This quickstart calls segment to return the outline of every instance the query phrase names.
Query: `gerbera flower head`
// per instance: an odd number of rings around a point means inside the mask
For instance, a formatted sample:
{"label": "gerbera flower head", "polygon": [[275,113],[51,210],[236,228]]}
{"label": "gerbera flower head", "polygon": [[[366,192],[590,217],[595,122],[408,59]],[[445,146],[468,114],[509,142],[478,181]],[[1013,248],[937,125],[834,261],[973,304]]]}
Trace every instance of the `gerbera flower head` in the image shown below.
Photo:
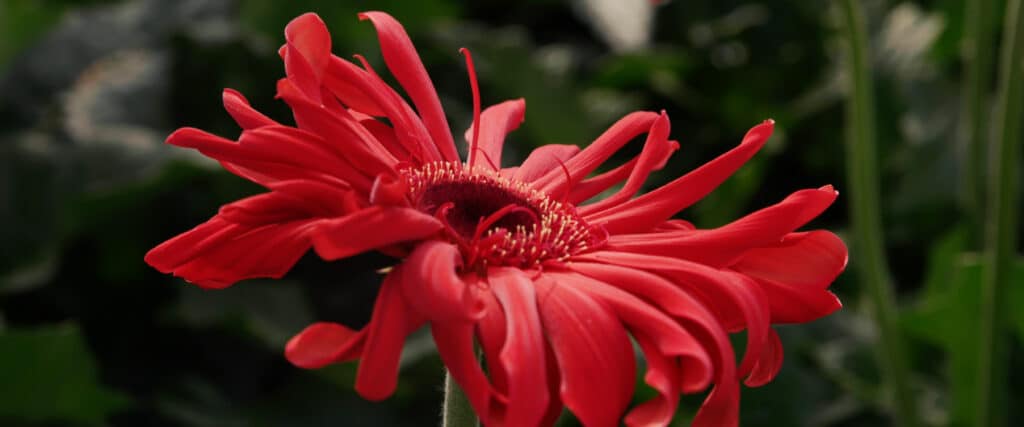
{"label": "gerbera flower head", "polygon": [[[222,288],[249,277],[282,277],[310,248],[327,261],[376,250],[396,258],[384,278],[368,325],[359,331],[329,321],[312,324],[289,341],[284,354],[296,366],[307,368],[360,359],[354,388],[372,401],[390,396],[397,385],[399,356],[406,336],[423,326],[429,327],[442,359],[486,426],[551,425],[565,406],[586,426],[643,425],[667,425],[674,415],[680,394],[711,390],[692,423],[701,427],[737,425],[740,380],[753,387],[768,383],[780,369],[783,348],[771,324],[808,322],[837,310],[841,302],[826,289],[846,265],[847,251],[841,240],[828,231],[795,232],[826,209],[838,195],[830,186],[798,191],[782,201],[719,228],[704,230],[672,216],[707,195],[760,149],[773,131],[770,119],[752,128],[737,147],[658,189],[636,196],[650,172],[661,169],[679,144],[669,139],[670,122],[665,112],[636,112],[623,117],[588,146],[548,145],[535,149],[519,166],[503,167],[502,144],[524,119],[525,102],[519,98],[480,110],[471,58],[465,52],[474,93],[475,119],[466,134],[468,158],[462,162],[433,85],[402,25],[384,12],[361,13],[376,28],[386,65],[413,105],[386,83],[360,55],[355,62],[333,56],[325,23],[313,14],[300,15],[287,26],[281,52],[287,76],[278,82],[278,94],[293,110],[295,126],[278,123],[253,109],[239,92],[224,90],[224,106],[244,131],[233,141],[192,128],[178,129],[167,143],[195,149],[219,161],[228,171],[266,187],[267,192],[227,204],[212,219],[152,249],[145,258],[150,265],[206,288]],[[630,409],[636,373],[634,341],[647,362],[643,380],[659,394]],[[643,133],[647,135],[640,155],[601,174],[595,171],[620,148]],[[727,334],[746,330],[746,352],[738,363]],[[589,201],[621,182],[621,188],[599,201]],[[477,359],[475,345],[482,349],[486,373]]]}

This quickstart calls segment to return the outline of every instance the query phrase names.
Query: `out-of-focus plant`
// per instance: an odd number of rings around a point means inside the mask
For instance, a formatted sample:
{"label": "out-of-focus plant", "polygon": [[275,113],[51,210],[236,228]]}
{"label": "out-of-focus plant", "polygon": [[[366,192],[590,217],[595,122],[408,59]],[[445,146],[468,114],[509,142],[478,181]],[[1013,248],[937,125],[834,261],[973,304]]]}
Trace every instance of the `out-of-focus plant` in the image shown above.
{"label": "out-of-focus plant", "polygon": [[1024,11],[1020,0],[1008,0],[1006,4],[1004,33],[1000,58],[1000,72],[994,120],[994,132],[991,142],[991,166],[987,189],[988,204],[985,213],[985,243],[981,306],[978,387],[975,397],[976,413],[974,423],[979,426],[1004,425],[1009,420],[1008,411],[1009,340],[1013,338],[1007,334],[1007,314],[1012,306],[1007,299],[1011,286],[1024,286],[1013,277],[1013,264],[1015,259],[1020,213],[1018,186],[1020,160],[1021,126],[1024,103],[1024,27]]}
{"label": "out-of-focus plant", "polygon": [[867,32],[864,15],[858,0],[843,0],[841,6],[848,47],[846,64],[849,81],[846,120],[846,167],[850,190],[851,223],[856,240],[853,244],[855,261],[861,282],[870,298],[870,309],[877,324],[879,339],[878,347],[879,359],[891,397],[893,414],[897,425],[909,427],[916,424],[915,405],[909,385],[909,367],[906,357],[905,342],[898,324],[896,303],[884,245],[879,190],[880,173],[877,163],[874,86],[871,74]]}

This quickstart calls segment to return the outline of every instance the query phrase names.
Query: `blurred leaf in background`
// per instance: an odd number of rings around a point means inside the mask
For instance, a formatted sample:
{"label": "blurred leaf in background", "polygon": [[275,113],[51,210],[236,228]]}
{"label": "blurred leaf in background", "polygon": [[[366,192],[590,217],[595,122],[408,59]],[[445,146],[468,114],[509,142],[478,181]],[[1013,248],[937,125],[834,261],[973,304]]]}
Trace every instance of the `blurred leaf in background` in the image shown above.
{"label": "blurred leaf in background", "polygon": [[26,330],[7,331],[0,335],[0,374],[5,392],[0,400],[0,420],[8,420],[4,424],[20,420],[35,422],[67,421],[86,425],[104,425],[107,418],[114,411],[125,408],[129,402],[123,395],[100,384],[95,363],[78,330],[74,325],[63,324]]}

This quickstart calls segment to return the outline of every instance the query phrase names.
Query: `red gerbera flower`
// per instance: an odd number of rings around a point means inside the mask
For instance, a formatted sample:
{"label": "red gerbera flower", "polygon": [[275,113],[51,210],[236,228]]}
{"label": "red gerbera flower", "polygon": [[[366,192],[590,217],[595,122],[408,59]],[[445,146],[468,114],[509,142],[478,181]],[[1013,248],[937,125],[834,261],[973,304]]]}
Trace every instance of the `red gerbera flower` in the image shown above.
{"label": "red gerbera flower", "polygon": [[[410,332],[429,325],[443,361],[486,425],[550,425],[565,405],[587,426],[614,426],[625,415],[627,425],[666,425],[674,414],[680,393],[696,393],[713,386],[693,425],[730,426],[738,424],[739,378],[754,387],[772,380],[782,364],[782,347],[770,324],[806,322],[834,312],[841,304],[826,288],[846,266],[846,246],[830,231],[793,232],[828,208],[838,194],[830,187],[798,191],[779,203],[718,228],[704,231],[672,216],[705,196],[756,153],[773,131],[770,119],[750,130],[738,147],[666,185],[634,198],[649,173],[662,167],[679,145],[669,138],[669,118],[663,113],[637,112],[624,117],[586,148],[554,144],[535,149],[519,167],[501,167],[503,140],[523,121],[525,104],[521,99],[502,102],[481,113],[472,69],[475,111],[466,164],[461,162],[435,89],[403,27],[388,14],[370,11],[359,16],[376,26],[385,62],[412,102],[415,110],[360,57],[361,66],[331,55],[329,33],[316,14],[301,15],[287,26],[282,50],[287,77],[278,82],[278,95],[292,108],[297,126],[282,125],[253,110],[239,92],[224,90],[224,106],[244,130],[236,142],[192,128],[179,129],[167,139],[170,144],[197,149],[237,175],[267,187],[268,192],[225,205],[211,220],[149,251],[146,262],[205,288],[222,288],[249,277],[281,277],[311,247],[324,260],[335,260],[375,249],[399,259],[383,281],[369,324],[359,331],[329,322],[312,324],[287,343],[286,357],[304,369],[361,358],[354,388],[367,399],[384,399],[395,391],[400,350]],[[635,368],[633,338],[647,360],[644,380],[660,394],[625,413],[633,395]],[[646,132],[642,153],[623,165],[595,176],[593,172],[628,141]],[[746,351],[738,366],[727,333],[747,330]],[[601,201],[585,202],[624,180],[623,188]],[[483,349],[487,374],[475,357],[475,342]]]}

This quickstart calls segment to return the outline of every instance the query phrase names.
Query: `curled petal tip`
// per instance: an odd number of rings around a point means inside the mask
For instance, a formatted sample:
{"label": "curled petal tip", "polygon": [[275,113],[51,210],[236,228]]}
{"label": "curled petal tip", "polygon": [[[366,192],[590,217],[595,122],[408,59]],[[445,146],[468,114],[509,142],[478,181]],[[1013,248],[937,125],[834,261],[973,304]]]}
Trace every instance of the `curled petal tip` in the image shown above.
{"label": "curled petal tip", "polygon": [[394,388],[390,388],[386,390],[381,391],[373,390],[369,390],[366,386],[360,388],[358,384],[356,387],[356,392],[363,398],[369,401],[374,402],[379,402],[384,400],[391,396],[394,392]]}
{"label": "curled petal tip", "polygon": [[230,99],[240,99],[238,98],[244,99],[244,97],[239,91],[229,88],[224,88],[222,91],[222,99],[226,101]]}
{"label": "curled petal tip", "polygon": [[166,274],[171,272],[171,269],[167,267],[164,263],[160,262],[158,250],[161,248],[159,246],[149,250],[144,257],[144,262],[154,268],[161,272]]}
{"label": "curled petal tip", "polygon": [[657,119],[656,118],[656,123],[652,124],[652,128],[657,125],[661,124],[663,126],[668,126],[670,122],[669,118],[665,110],[661,110]]}
{"label": "curled petal tip", "polygon": [[762,144],[772,135],[774,128],[775,120],[768,119],[750,129],[744,137],[740,145],[749,144]]}
{"label": "curled petal tip", "polygon": [[237,106],[241,105],[248,106],[249,104],[247,99],[239,92],[233,89],[229,88],[224,88],[222,91],[222,101],[225,106]]}
{"label": "curled petal tip", "polygon": [[302,20],[315,19],[320,20],[320,18],[317,13],[313,12],[307,12],[298,16],[291,21],[292,22]]}
{"label": "curled petal tip", "polygon": [[346,345],[350,345],[352,340],[357,337],[357,333],[341,325],[327,322],[317,322],[307,327],[288,341],[285,347],[285,358],[295,366],[306,369],[315,369],[331,363],[344,350]]}
{"label": "curled petal tip", "polygon": [[389,18],[394,18],[391,15],[385,12],[379,11],[369,10],[371,11],[366,11],[358,13],[357,16],[360,21],[370,20],[376,15],[383,15]]}
{"label": "curled petal tip", "polygon": [[190,127],[182,127],[173,132],[165,139],[165,143],[172,145],[190,147],[189,140],[202,137],[204,133],[198,129]]}
{"label": "curled petal tip", "polygon": [[[285,37],[288,43],[297,43],[304,44],[308,41],[301,39],[311,39],[319,43],[329,43],[330,36],[325,23],[316,13],[308,12],[291,20],[285,27]],[[327,49],[329,52],[329,45]]]}
{"label": "curled petal tip", "polygon": [[[848,265],[849,257],[849,253],[848,249],[845,244],[845,242],[839,241],[843,246],[843,259],[841,265],[838,270],[840,272],[835,275],[837,275],[846,269]],[[841,301],[839,306],[842,307]]]}
{"label": "curled petal tip", "polygon": [[295,28],[294,25],[301,25],[307,23],[316,23],[318,22],[322,24],[323,22],[319,15],[313,12],[307,12],[292,19],[286,27],[286,33],[288,28]]}
{"label": "curled petal tip", "polygon": [[832,292],[828,292],[829,297],[831,297],[827,307],[823,310],[822,317],[829,315],[842,308],[842,304],[839,298]]}

